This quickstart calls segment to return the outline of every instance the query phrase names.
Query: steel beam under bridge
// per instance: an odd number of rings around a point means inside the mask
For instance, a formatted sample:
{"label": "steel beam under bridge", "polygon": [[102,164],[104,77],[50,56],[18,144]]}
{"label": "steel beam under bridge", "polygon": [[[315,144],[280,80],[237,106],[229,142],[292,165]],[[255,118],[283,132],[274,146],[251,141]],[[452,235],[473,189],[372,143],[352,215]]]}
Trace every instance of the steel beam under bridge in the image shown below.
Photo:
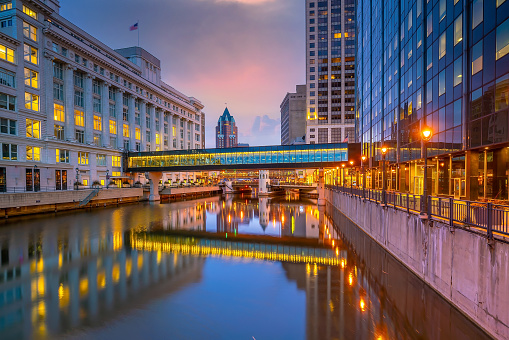
{"label": "steel beam under bridge", "polygon": [[205,149],[183,150],[146,152],[131,152],[127,154],[126,164],[125,168],[127,172],[168,172],[191,171],[213,171],[229,169],[245,170],[252,169],[305,169],[334,167],[351,159],[360,159],[360,143],[332,143],[330,144],[317,144],[295,145],[269,146]]}

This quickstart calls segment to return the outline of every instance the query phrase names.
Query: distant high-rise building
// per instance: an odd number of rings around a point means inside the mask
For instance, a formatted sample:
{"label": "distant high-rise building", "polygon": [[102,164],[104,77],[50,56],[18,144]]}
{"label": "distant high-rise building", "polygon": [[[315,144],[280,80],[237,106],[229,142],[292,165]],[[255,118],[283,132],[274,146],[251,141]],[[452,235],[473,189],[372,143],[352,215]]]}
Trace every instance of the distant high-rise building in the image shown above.
{"label": "distant high-rise building", "polygon": [[296,85],[296,93],[287,93],[280,106],[281,116],[281,145],[289,145],[297,139],[301,140],[306,134],[306,85]]}
{"label": "distant high-rise building", "polygon": [[355,137],[355,4],[355,0],[330,0],[324,1],[306,0],[306,62],[307,106],[307,125],[306,142],[310,144],[321,143],[331,143],[347,141],[352,141]]}
{"label": "distant high-rise building", "polygon": [[237,147],[238,143],[238,130],[235,123],[235,120],[226,107],[223,113],[218,120],[218,124],[216,128],[216,148],[220,148]]}

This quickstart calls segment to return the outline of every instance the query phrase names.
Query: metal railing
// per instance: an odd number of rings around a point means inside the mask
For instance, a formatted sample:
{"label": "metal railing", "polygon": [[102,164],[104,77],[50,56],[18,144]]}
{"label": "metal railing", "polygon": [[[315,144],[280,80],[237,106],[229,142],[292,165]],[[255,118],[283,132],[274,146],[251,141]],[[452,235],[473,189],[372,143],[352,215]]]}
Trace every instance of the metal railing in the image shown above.
{"label": "metal railing", "polygon": [[[0,194],[18,193],[51,192],[60,192],[80,190],[98,189],[102,189],[106,190],[107,189],[106,185],[77,186],[70,185],[65,189],[58,189],[54,186],[50,186],[37,188],[29,187],[0,187]],[[112,189],[119,187],[111,185],[107,188]],[[128,187],[133,188],[139,186],[133,185],[129,185]],[[127,187],[125,183],[122,187]]]}
{"label": "metal railing", "polygon": [[[509,206],[484,202],[471,201],[456,199],[449,197],[442,197],[428,196],[428,207],[427,216],[432,219],[448,223],[452,228],[455,224],[458,226],[467,226],[474,227],[485,230],[489,239],[493,238],[493,233],[498,233],[509,237]],[[406,193],[387,191],[385,194],[385,202],[386,206],[412,213],[418,214],[423,211],[423,196]],[[383,203],[383,191],[375,189],[366,189],[327,185],[328,189],[379,203]]]}

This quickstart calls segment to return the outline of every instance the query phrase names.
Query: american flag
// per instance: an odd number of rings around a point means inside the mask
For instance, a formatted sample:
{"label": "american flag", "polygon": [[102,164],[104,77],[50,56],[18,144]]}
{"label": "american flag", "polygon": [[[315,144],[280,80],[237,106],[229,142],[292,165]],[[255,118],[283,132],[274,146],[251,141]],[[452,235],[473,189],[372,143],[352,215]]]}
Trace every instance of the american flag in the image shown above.
{"label": "american flag", "polygon": [[139,29],[138,28],[138,23],[135,23],[135,24],[129,27],[130,32],[131,31]]}

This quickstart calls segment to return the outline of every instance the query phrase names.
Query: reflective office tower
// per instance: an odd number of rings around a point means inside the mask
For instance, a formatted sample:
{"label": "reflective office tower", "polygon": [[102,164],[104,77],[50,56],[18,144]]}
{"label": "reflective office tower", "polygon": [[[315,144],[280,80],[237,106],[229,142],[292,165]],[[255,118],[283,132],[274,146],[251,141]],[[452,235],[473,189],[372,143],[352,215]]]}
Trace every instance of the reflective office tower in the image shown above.
{"label": "reflective office tower", "polygon": [[104,184],[107,175],[113,180],[123,178],[121,156],[123,151],[194,149],[204,147],[203,106],[197,99],[186,96],[162,81],[160,60],[138,47],[113,50],[59,15],[59,0],[14,0],[0,2],[0,135],[1,149],[0,172],[0,190],[13,187],[30,190],[49,188],[60,190],[71,188],[75,181],[90,185],[96,180]]}
{"label": "reflective office tower", "polygon": [[306,85],[296,85],[296,93],[287,93],[280,106],[281,118],[281,144],[284,145],[303,143],[305,139],[306,131]]}
{"label": "reflective office tower", "polygon": [[353,141],[355,132],[355,30],[355,0],[330,0],[324,1],[306,0],[306,58],[307,114],[306,142],[311,144],[320,143],[333,143],[347,141]]}
{"label": "reflective office tower", "polygon": [[218,124],[216,127],[216,148],[223,148],[238,147],[238,130],[236,126],[235,120],[226,107],[223,113],[218,120]]}
{"label": "reflective office tower", "polygon": [[[423,190],[423,156],[420,131],[425,124],[433,129],[433,136],[428,145],[428,192],[434,195],[448,195],[473,199],[484,198],[508,199],[507,184],[508,180],[507,165],[509,158],[508,120],[509,84],[509,1],[464,0],[373,1],[359,0],[357,10],[357,57],[360,62],[357,71],[357,85],[358,133],[365,152],[370,158],[371,165],[376,165],[380,157],[379,146],[385,144],[389,149],[387,158],[391,165],[388,172],[388,188],[420,194]],[[381,186],[379,171],[373,171],[367,175],[368,186]]]}

